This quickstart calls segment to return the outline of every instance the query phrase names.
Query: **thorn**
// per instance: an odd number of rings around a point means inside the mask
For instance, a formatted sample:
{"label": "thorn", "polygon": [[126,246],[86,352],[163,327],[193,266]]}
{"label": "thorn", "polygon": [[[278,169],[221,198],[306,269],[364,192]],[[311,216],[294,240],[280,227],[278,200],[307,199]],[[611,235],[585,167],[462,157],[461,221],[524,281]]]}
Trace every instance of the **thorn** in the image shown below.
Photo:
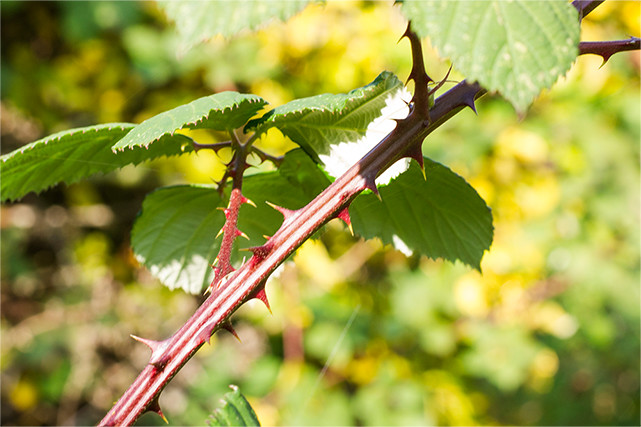
{"label": "thorn", "polygon": [[160,348],[160,342],[158,341],[143,338],[130,334],[130,337],[137,341],[142,343],[148,346],[152,352],[152,356],[156,350]]}
{"label": "thorn", "polygon": [[272,314],[273,315],[265,290],[264,283],[255,294],[253,298],[259,299],[261,301],[265,304],[271,315]]}
{"label": "thorn", "polygon": [[603,61],[599,68],[600,69],[607,63],[611,56],[611,54],[601,54],[600,56],[602,57]]}
{"label": "thorn", "polygon": [[255,203],[251,200],[247,198],[246,197],[241,195],[241,203],[245,203],[250,205],[254,207],[255,208],[257,207]]}
{"label": "thorn", "polygon": [[268,201],[264,202],[274,209],[280,212],[283,216],[285,221],[288,219],[293,215],[294,211],[288,209],[274,204]]}
{"label": "thorn", "polygon": [[240,237],[242,237],[249,241],[250,239],[245,233],[237,229],[236,230],[236,235]]}
{"label": "thorn", "polygon": [[130,336],[135,340],[140,342],[148,346],[152,353],[150,358],[149,363],[154,366],[159,370],[163,369],[167,362],[167,357],[162,355],[163,350],[166,346],[166,341],[158,341],[142,338],[131,334]]}
{"label": "thorn", "polygon": [[399,43],[402,39],[406,37],[409,39],[410,37],[411,27],[410,29],[410,24],[408,21],[408,25],[404,33],[402,34],[397,43]]}
{"label": "thorn", "polygon": [[264,245],[260,246],[241,249],[239,250],[246,251],[251,251],[258,260],[261,260],[265,258],[272,250],[273,249],[271,244],[269,243],[265,243]]}
{"label": "thorn", "polygon": [[469,94],[461,101],[463,105],[468,107],[477,115],[479,114],[478,113],[476,109],[475,104],[474,94]]}
{"label": "thorn", "polygon": [[354,235],[353,228],[351,223],[351,219],[349,213],[348,207],[346,207],[338,213],[336,217],[340,219],[345,223],[349,230],[352,236]]}
{"label": "thorn", "polygon": [[219,231],[215,237],[215,239],[216,239],[221,236],[224,232],[224,227],[222,227]]}
{"label": "thorn", "polygon": [[262,235],[262,237],[266,240],[268,240],[272,237],[267,235],[266,235]]}
{"label": "thorn", "polygon": [[227,320],[222,323],[221,322],[221,327],[229,332],[240,342],[242,342],[232,325],[230,320],[228,318]]}
{"label": "thorn", "polygon": [[147,409],[149,411],[151,411],[157,413],[163,420],[166,424],[168,424],[168,420],[167,419],[164,415],[161,409],[159,404],[158,397],[157,397],[152,400]]}
{"label": "thorn", "polygon": [[375,181],[376,180],[372,179],[365,178],[365,188],[371,190],[382,203],[382,199],[379,192],[378,188],[376,186]]}
{"label": "thorn", "polygon": [[205,297],[209,294],[212,293],[214,285],[214,284],[213,280],[212,282],[206,289],[203,293],[203,297],[204,295]]}
{"label": "thorn", "polygon": [[408,157],[416,161],[419,165],[423,173],[424,179],[425,177],[424,163],[423,154],[421,149],[421,145],[417,144],[408,148],[405,153],[405,157]]}

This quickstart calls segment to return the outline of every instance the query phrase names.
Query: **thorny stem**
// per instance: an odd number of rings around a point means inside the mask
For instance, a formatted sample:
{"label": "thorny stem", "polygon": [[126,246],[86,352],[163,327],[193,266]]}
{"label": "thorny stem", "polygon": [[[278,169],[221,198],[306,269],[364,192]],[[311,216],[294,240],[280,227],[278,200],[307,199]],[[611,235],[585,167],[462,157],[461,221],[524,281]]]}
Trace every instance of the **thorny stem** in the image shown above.
{"label": "thorny stem", "polygon": [[630,37],[630,39],[609,41],[584,42],[580,42],[579,47],[579,54],[593,54],[600,55],[603,59],[603,64],[605,64],[612,55],[619,52],[634,50],[639,50],[641,47],[641,40],[637,37]]}
{"label": "thorny stem", "polygon": [[[231,329],[229,318],[234,311],[251,298],[259,298],[266,302],[264,291],[265,281],[274,269],[310,236],[327,222],[345,212],[352,200],[367,187],[377,192],[374,182],[375,177],[401,157],[415,157],[425,137],[467,105],[474,109],[474,100],[486,92],[477,84],[463,81],[438,98],[429,112],[415,107],[406,119],[399,121],[395,129],[355,165],[335,181],[306,206],[296,211],[281,211],[285,217],[282,226],[263,246],[252,248],[253,256],[232,274],[224,286],[213,289],[212,293],[185,324],[171,337],[163,341],[155,341],[137,338],[152,349],[150,361],[130,387],[98,425],[131,425],[147,410],[155,411],[162,416],[158,402],[159,395],[171,379],[205,342],[209,341],[212,334],[221,328]],[[600,2],[574,1],[574,5],[582,12]],[[413,105],[424,105],[414,94]],[[236,175],[242,175],[243,167],[236,169]],[[419,39],[410,37],[410,42],[414,45]],[[421,75],[427,76],[420,63]],[[240,181],[234,185],[240,191]]]}
{"label": "thorny stem", "polygon": [[231,255],[233,244],[237,237],[242,236],[247,237],[237,227],[238,217],[240,206],[249,201],[242,194],[242,183],[243,173],[247,166],[246,160],[248,151],[248,144],[240,141],[235,132],[231,131],[232,147],[234,150],[234,154],[228,166],[229,173],[232,177],[233,181],[228,207],[224,209],[224,212],[226,220],[221,231],[223,236],[216,264],[214,267],[214,278],[206,292],[210,292],[221,285],[222,279],[235,270],[231,265]]}

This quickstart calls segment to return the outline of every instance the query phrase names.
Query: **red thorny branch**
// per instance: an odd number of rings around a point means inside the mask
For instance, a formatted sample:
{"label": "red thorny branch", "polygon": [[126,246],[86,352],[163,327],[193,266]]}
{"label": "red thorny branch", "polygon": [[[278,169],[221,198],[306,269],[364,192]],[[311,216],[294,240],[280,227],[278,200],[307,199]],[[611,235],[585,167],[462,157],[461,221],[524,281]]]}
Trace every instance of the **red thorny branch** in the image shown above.
{"label": "red thorny branch", "polygon": [[[415,93],[412,100],[410,113],[406,119],[399,120],[395,129],[365,156],[307,205],[295,211],[275,206],[285,217],[278,231],[261,246],[249,249],[254,255],[235,272],[230,265],[228,251],[240,233],[236,226],[239,206],[248,200],[242,196],[242,174],[247,166],[247,154],[254,153],[262,160],[277,162],[281,159],[269,157],[251,147],[251,139],[243,143],[232,133],[232,141],[195,147],[219,149],[232,146],[235,151],[224,179],[232,178],[232,188],[229,204],[225,210],[226,222],[223,228],[223,241],[216,265],[215,279],[210,287],[211,294],[184,325],[166,340],[160,341],[136,338],[151,348],[152,353],[148,364],[100,423],[100,425],[132,425],[145,411],[154,411],[162,415],[158,401],[161,392],[177,372],[216,331],[223,328],[233,331],[229,319],[232,313],[249,299],[258,298],[266,303],[265,282],[274,269],[308,238],[331,219],[339,218],[350,224],[348,208],[354,197],[367,188],[376,193],[375,178],[400,158],[411,157],[422,163],[421,145],[425,137],[465,107],[474,108],[474,100],[486,92],[476,83],[461,82],[438,98],[431,109],[429,98],[436,89],[428,89],[428,83],[433,82],[424,69],[419,38],[408,28],[405,36],[409,38],[412,50],[413,66],[409,78],[415,81]],[[573,3],[583,17],[602,2],[598,1],[577,1]],[[592,53],[593,48],[588,45],[582,53]],[[224,287],[219,285],[225,277]]]}

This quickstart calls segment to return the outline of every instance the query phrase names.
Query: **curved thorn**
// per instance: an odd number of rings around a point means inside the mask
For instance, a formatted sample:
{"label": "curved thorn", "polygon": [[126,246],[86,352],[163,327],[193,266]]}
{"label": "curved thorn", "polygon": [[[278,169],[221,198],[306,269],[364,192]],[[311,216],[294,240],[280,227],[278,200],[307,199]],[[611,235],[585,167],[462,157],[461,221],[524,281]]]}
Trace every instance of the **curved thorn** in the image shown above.
{"label": "curved thorn", "polygon": [[379,200],[380,201],[382,201],[380,194],[375,182],[375,179],[365,178],[365,188],[368,189],[374,193]]}
{"label": "curved thorn", "polygon": [[221,324],[221,328],[226,330],[232,334],[239,342],[242,342],[232,325],[230,320],[229,319],[227,320]]}
{"label": "curved thorn", "polygon": [[274,209],[280,212],[283,216],[285,221],[291,217],[295,211],[276,205],[268,201],[264,202]]}
{"label": "curved thorn", "polygon": [[335,216],[344,222],[348,228],[352,236],[354,235],[353,228],[351,222],[351,218],[349,213],[348,206],[343,209]]}
{"label": "curved thorn", "polygon": [[240,237],[242,237],[249,241],[250,239],[245,233],[237,229],[236,230],[236,235]]}
{"label": "curved thorn", "polygon": [[149,347],[152,350],[152,356],[154,352],[161,347],[161,342],[149,339],[142,338],[132,334],[130,334],[130,337],[137,341],[142,343]]}
{"label": "curved thorn", "polygon": [[253,297],[263,302],[271,314],[273,314],[265,291],[264,285],[262,285]]}
{"label": "curved thorn", "polygon": [[216,239],[221,236],[224,232],[224,227],[222,227],[219,231],[215,237],[215,239]]}
{"label": "curved thorn", "polygon": [[203,297],[204,295],[205,297],[209,294],[213,292],[214,284],[216,282],[212,281],[212,283],[207,287],[203,293]]}
{"label": "curved thorn", "polygon": [[257,207],[255,203],[251,200],[247,198],[246,197],[241,195],[241,203],[245,203],[250,205],[254,207],[255,208]]}
{"label": "curved thorn", "polygon": [[408,148],[406,152],[405,153],[405,157],[408,157],[416,161],[419,165],[423,173],[424,179],[425,177],[424,164],[423,154],[420,145],[415,145],[413,146]]}
{"label": "curved thorn", "polygon": [[265,244],[261,246],[240,249],[244,251],[249,251],[253,252],[254,256],[255,257],[260,260],[264,259],[272,250],[272,245],[268,243]]}
{"label": "curved thorn", "polygon": [[479,114],[478,113],[475,106],[475,98],[474,94],[471,93],[467,95],[462,99],[462,104],[465,106],[469,107],[477,116]]}
{"label": "curved thorn", "polygon": [[168,420],[167,419],[164,415],[160,407],[158,397],[155,397],[151,402],[147,408],[148,411],[151,411],[157,413],[163,420],[166,424],[168,424]]}

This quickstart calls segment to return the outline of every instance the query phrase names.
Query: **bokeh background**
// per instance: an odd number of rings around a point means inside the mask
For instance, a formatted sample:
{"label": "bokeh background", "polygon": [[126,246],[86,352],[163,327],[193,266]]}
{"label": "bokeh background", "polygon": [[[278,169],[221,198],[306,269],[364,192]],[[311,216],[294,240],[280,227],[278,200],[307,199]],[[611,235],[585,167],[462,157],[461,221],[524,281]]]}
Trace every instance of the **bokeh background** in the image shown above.
{"label": "bokeh background", "polygon": [[[425,142],[424,154],[449,166],[470,181],[493,209],[496,238],[482,265],[483,275],[466,267],[403,254],[376,241],[364,241],[349,235],[341,224],[330,223],[317,240],[306,243],[267,287],[273,316],[259,303],[248,302],[233,318],[242,342],[221,331],[176,377],[159,400],[172,425],[203,425],[231,383],[240,385],[264,425],[639,425],[640,358],[639,269],[640,119],[639,52],[618,54],[602,67],[599,56],[580,56],[571,72],[537,100],[525,117],[519,117],[505,100],[487,95],[478,104],[478,116],[464,110]],[[325,92],[345,92],[369,82],[386,68],[405,80],[411,65],[407,40],[396,43],[406,26],[396,6],[388,2],[333,2],[309,7],[285,24],[274,23],[255,33],[245,33],[228,40],[217,38],[177,58],[175,33],[154,2],[1,2],[1,121],[3,154],[48,134],[68,128],[115,121],[137,122],[196,98],[227,89],[256,93],[274,105]],[[149,349],[129,338],[129,333],[158,340],[173,333],[197,307],[202,297],[168,291],[136,263],[129,248],[129,231],[146,193],[162,185],[189,182],[210,183],[222,173],[220,158],[203,151],[183,158],[163,159],[68,186],[62,185],[2,206],[1,367],[1,424],[6,425],[96,424],[146,364]],[[582,40],[604,40],[639,35],[639,2],[606,2],[584,21]],[[274,130],[261,145],[272,154],[282,153],[294,146]],[[428,71],[435,79],[444,75],[449,66],[426,44]],[[146,414],[139,425],[163,425],[158,415]],[[192,135],[201,142],[213,142],[212,135],[202,132]]]}

